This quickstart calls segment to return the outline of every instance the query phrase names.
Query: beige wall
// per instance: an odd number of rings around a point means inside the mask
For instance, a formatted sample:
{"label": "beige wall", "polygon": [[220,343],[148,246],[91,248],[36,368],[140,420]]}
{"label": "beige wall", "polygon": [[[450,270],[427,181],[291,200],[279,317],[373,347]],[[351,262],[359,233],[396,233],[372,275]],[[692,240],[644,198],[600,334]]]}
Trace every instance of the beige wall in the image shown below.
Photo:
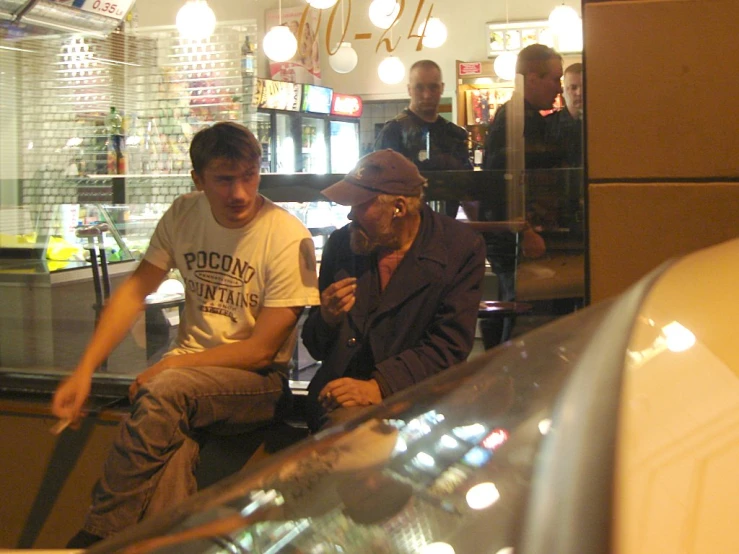
{"label": "beige wall", "polygon": [[739,79],[728,61],[739,59],[739,44],[734,23],[739,19],[739,3],[734,0],[663,0],[636,2],[602,2],[585,5],[587,152],[589,186],[590,296],[593,302],[620,292],[666,259],[739,235],[739,155],[739,114],[735,97]]}

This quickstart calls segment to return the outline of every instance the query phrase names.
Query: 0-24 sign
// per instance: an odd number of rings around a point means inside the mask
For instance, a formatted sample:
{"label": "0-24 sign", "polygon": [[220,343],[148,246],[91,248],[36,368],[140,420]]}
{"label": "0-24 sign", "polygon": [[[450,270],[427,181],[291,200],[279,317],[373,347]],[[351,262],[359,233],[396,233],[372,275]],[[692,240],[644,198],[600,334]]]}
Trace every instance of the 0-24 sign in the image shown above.
{"label": "0-24 sign", "polygon": [[[337,14],[338,2],[334,5],[329,17],[325,34],[325,47],[329,55],[334,55],[338,50],[340,43],[345,41],[352,10],[352,1],[348,0],[348,9],[345,20],[340,23],[341,36],[335,48],[331,48],[335,19]],[[418,0],[417,7],[406,39],[419,39],[415,50],[420,51],[423,47],[422,43],[427,23],[431,17],[434,5],[430,5],[425,18],[421,15],[424,6],[425,0]],[[389,28],[384,30],[378,39],[375,49],[377,53],[383,44],[388,52],[394,51],[398,45],[400,37],[392,45],[391,40],[393,27],[398,23],[405,10],[405,0],[397,0],[399,7],[399,11]],[[314,8],[307,4],[302,14],[298,30],[298,43],[302,43],[302,35],[309,10]],[[354,40],[372,40],[372,32],[355,33]],[[415,30],[420,21],[424,21],[420,28],[424,31],[419,35]],[[323,10],[320,10],[318,22],[319,27]]]}

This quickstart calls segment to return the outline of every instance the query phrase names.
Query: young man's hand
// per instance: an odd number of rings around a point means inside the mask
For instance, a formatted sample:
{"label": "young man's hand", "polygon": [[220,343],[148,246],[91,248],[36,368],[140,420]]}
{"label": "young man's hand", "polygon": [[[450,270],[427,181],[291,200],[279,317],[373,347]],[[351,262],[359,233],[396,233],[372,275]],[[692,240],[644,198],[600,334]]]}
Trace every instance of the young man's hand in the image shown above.
{"label": "young man's hand", "polygon": [[147,382],[163,371],[173,366],[171,360],[177,356],[170,356],[172,357],[164,358],[141,373],[137,375],[135,379],[131,384],[129,388],[129,399],[132,404],[140,388]]}
{"label": "young man's hand", "polygon": [[51,410],[53,415],[62,420],[68,420],[73,427],[77,427],[81,418],[84,417],[83,407],[89,396],[91,388],[91,376],[79,371],[75,371],[65,381],[60,384],[55,393],[52,401]]}
{"label": "young man's hand", "polygon": [[382,395],[378,384],[374,379],[366,380],[360,380],[346,377],[334,380],[328,383],[319,394],[318,398],[325,410],[330,411],[336,408],[341,407],[370,406],[368,405],[379,404],[382,400]]}

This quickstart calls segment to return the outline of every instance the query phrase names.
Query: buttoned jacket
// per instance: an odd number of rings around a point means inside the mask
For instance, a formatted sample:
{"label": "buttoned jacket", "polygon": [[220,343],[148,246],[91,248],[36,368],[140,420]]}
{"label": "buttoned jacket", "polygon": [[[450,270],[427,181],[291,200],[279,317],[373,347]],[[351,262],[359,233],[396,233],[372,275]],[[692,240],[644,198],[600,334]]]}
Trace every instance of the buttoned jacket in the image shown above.
{"label": "buttoned jacket", "polygon": [[310,354],[323,363],[310,384],[310,397],[315,397],[327,382],[343,376],[377,380],[384,398],[466,359],[472,348],[484,274],[485,250],[482,237],[463,223],[433,211],[424,205],[418,236],[384,289],[381,293],[376,256],[358,256],[351,252],[349,225],[332,233],[323,251],[318,285],[321,291],[344,276],[357,276],[356,303],[340,325],[331,327],[321,318],[319,306],[312,308],[303,327],[302,339]]}

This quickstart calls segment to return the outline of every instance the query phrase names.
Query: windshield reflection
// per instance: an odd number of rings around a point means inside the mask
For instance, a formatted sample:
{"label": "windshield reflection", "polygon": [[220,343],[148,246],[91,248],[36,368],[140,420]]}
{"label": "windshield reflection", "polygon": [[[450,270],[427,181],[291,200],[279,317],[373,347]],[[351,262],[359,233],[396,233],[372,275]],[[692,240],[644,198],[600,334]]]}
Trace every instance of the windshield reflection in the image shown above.
{"label": "windshield reflection", "polygon": [[554,400],[610,304],[606,302],[575,315],[566,317],[500,347],[398,395],[397,399],[338,429],[330,429],[275,456],[272,463],[207,489],[155,532],[115,551],[132,552],[226,552],[291,553],[436,552],[442,542],[457,553],[503,552],[516,543],[541,442],[558,431],[553,412]]}

